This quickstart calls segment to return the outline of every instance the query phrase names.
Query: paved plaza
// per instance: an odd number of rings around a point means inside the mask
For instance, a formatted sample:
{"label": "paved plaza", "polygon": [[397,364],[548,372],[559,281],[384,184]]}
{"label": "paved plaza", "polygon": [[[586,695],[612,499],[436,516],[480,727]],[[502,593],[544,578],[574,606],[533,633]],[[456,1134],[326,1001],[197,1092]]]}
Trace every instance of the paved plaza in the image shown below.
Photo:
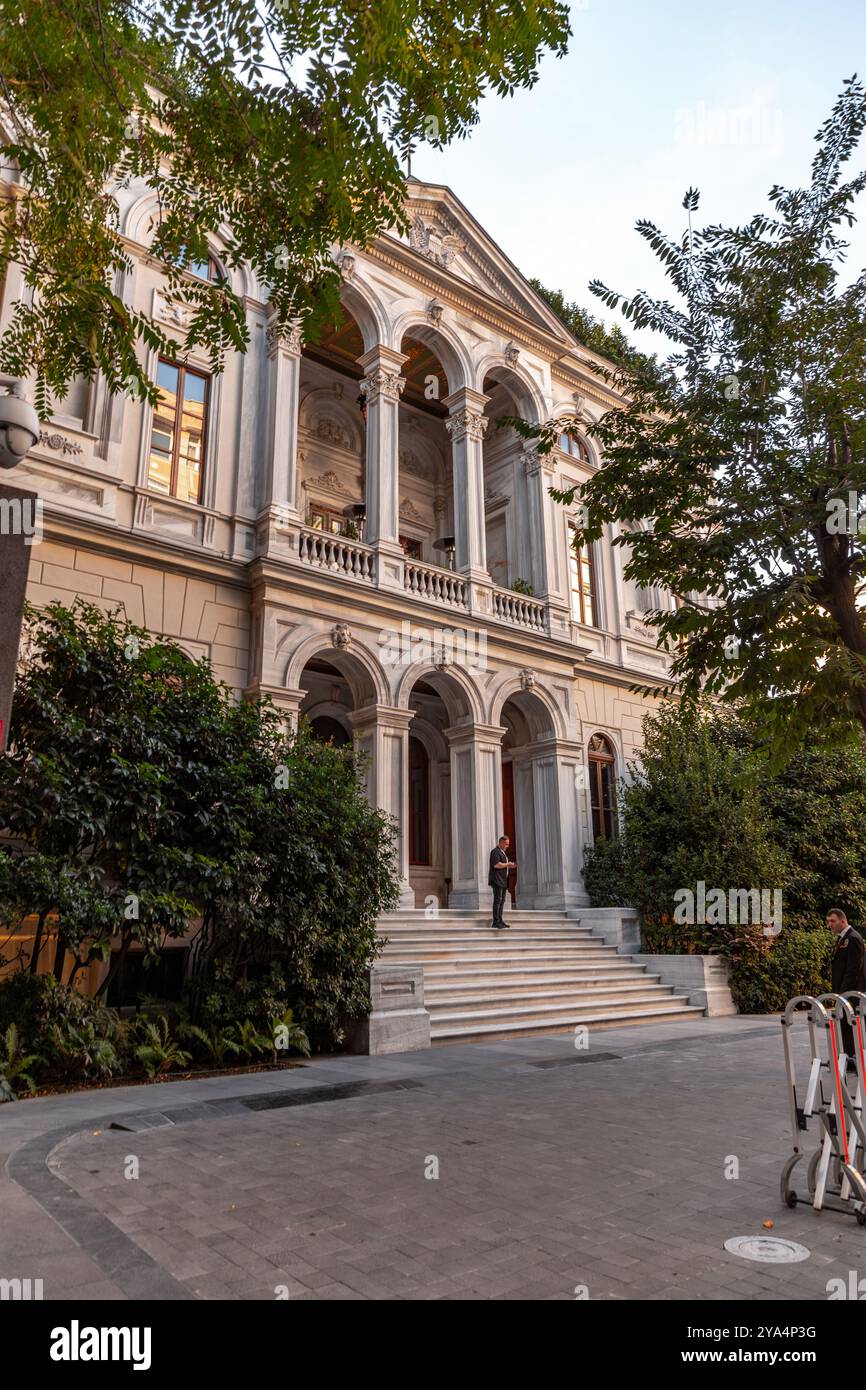
{"label": "paved plaza", "polygon": [[[781,1206],[778,1174],[790,1148],[780,1028],[777,1018],[728,1018],[593,1032],[588,1050],[576,1051],[570,1036],[444,1048],[386,1058],[323,1058],[292,1071],[83,1093],[0,1108],[0,1278],[42,1278],[45,1299],[548,1299],[826,1299],[828,1279],[866,1268],[865,1234],[849,1216]],[[812,1254],[801,1264],[772,1266],[743,1261],[722,1248],[730,1236],[759,1234],[769,1218],[775,1233],[804,1243]]]}

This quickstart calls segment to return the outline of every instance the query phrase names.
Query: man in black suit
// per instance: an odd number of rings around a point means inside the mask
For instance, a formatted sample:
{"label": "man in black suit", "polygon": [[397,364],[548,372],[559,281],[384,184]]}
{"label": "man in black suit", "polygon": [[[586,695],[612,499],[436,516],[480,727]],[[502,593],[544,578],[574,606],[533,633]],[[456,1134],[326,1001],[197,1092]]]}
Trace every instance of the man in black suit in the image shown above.
{"label": "man in black suit", "polygon": [[[837,939],[831,967],[832,992],[843,995],[850,991],[866,992],[866,948],[863,937],[849,924],[845,912],[838,908],[833,908],[828,912],[827,925]],[[848,1057],[853,1059],[855,1054],[852,1027],[843,1020],[841,1027],[843,1046]]]}
{"label": "man in black suit", "polygon": [[511,841],[505,834],[499,838],[498,845],[490,852],[488,883],[493,889],[493,921],[492,925],[494,929],[508,929],[502,915],[507,892],[508,872],[518,866],[510,861],[507,851]]}

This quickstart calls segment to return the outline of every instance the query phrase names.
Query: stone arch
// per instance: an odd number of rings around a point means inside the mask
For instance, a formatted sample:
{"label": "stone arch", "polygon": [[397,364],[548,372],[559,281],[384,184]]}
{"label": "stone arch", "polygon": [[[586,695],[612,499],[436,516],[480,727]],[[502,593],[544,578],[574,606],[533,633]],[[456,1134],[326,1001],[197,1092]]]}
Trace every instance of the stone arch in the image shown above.
{"label": "stone arch", "polygon": [[475,380],[475,389],[482,393],[485,380],[492,378],[505,388],[514,398],[519,414],[531,424],[539,424],[546,419],[547,411],[543,395],[537,384],[523,367],[509,365],[502,353],[488,355],[478,365]]}
{"label": "stone arch", "polygon": [[480,691],[467,672],[456,666],[449,666],[442,672],[429,662],[419,661],[405,668],[397,681],[395,692],[395,705],[408,710],[413,687],[421,679],[439,694],[445,705],[452,723],[483,723],[484,702]]}
{"label": "stone arch", "polygon": [[375,656],[355,640],[347,646],[336,646],[333,632],[324,631],[309,635],[296,645],[286,661],[283,682],[288,689],[299,689],[304,668],[312,658],[324,658],[344,676],[349,686],[356,710],[371,703],[388,704],[388,683],[381,665]]}
{"label": "stone arch", "polygon": [[493,725],[501,725],[504,705],[510,700],[524,717],[532,742],[547,738],[567,738],[568,734],[563,713],[552,694],[536,681],[530,689],[525,689],[518,674],[503,676],[495,685],[491,696],[489,723]]}
{"label": "stone arch", "polygon": [[[245,265],[235,266],[227,264],[225,258],[225,244],[230,238],[229,228],[225,228],[222,232],[209,233],[208,242],[211,252],[227,279],[234,294],[241,298],[250,297],[263,300],[262,287],[251,267]],[[149,222],[152,216],[159,212],[159,201],[154,192],[149,189],[132,202],[120,219],[120,230],[125,237],[146,249],[151,246],[152,238]]]}
{"label": "stone arch", "polygon": [[363,339],[365,352],[388,341],[388,315],[379,297],[366,281],[354,274],[352,280],[343,285],[340,296],[341,303],[353,317],[359,328]]}
{"label": "stone arch", "polygon": [[472,383],[473,375],[471,360],[464,345],[456,334],[441,324],[435,328],[421,316],[417,309],[408,311],[397,319],[392,328],[391,346],[400,353],[404,339],[408,336],[416,339],[433,351],[441,363],[447,380],[449,393]]}

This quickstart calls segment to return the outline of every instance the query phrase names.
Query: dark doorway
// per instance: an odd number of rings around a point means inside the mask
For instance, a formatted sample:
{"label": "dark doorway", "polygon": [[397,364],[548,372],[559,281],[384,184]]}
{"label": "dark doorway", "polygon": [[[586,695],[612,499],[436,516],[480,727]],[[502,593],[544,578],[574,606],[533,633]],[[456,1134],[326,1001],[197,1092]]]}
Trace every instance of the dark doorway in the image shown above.
{"label": "dark doorway", "polygon": [[429,776],[429,757],[423,742],[410,734],[408,742],[409,782],[409,861],[411,865],[430,866],[430,826],[429,803],[430,799]]}
{"label": "dark doorway", "polygon": [[311,720],[311,725],[314,735],[319,741],[332,743],[336,747],[341,747],[351,742],[349,734],[337,719],[327,716],[321,716]]}

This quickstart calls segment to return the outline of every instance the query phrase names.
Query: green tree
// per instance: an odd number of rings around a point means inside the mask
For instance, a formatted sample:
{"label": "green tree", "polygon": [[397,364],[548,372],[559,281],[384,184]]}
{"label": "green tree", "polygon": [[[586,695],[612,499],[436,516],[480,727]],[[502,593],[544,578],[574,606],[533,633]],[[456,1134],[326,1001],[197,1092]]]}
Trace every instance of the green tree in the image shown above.
{"label": "green tree", "polygon": [[0,916],[8,935],[28,917],[35,917],[42,960],[66,983],[117,945],[112,970],[134,945],[152,956],[166,939],[192,935],[190,995],[194,1020],[227,1022],[247,1018],[265,1028],[292,1007],[301,1027],[315,1026],[320,1037],[338,1038],[345,1018],[365,1013],[368,1002],[366,969],[380,947],[375,921],[397,901],[393,822],[366,803],[354,750],[319,744],[306,729],[288,739],[277,712],[267,704],[237,703],[204,662],[191,661],[176,645],[149,635],[123,619],[78,601],[71,611],[58,604],[28,615],[29,657],[18,681],[7,756],[0,761],[0,829],[13,837],[0,855]]}
{"label": "green tree", "polygon": [[[818,727],[841,739],[866,729],[866,632],[863,602],[866,519],[848,524],[849,499],[855,515],[866,501],[866,272],[845,278],[843,229],[852,223],[866,173],[842,179],[866,123],[864,84],[851,78],[820,131],[808,188],[772,188],[768,210],[741,227],[707,226],[671,239],[646,220],[636,224],[669,275],[676,302],[657,300],[642,292],[626,299],[596,282],[591,287],[609,308],[619,306],[630,324],[664,333],[676,348],[658,373],[618,369],[605,374],[628,398],[607,412],[593,431],[606,463],[579,492],[589,516],[581,541],[598,538],[608,523],[620,522],[628,552],[624,575],[644,587],[660,585],[678,597],[679,607],[654,615],[660,644],[670,650],[677,689],[690,699],[707,690],[754,717],[780,756]],[[541,433],[543,448],[550,448],[558,429],[555,421]],[[691,190],[684,201],[691,221],[699,196]]]}
{"label": "green tree", "polygon": [[209,236],[220,235],[228,266],[249,265],[267,287],[281,324],[310,313],[332,314],[340,281],[330,248],[349,242],[365,246],[381,229],[405,223],[402,155],[422,139],[437,147],[469,133],[484,93],[507,95],[535,83],[543,50],[563,55],[569,31],[567,5],[557,0],[411,0],[337,0],[20,0],[2,0],[0,7],[0,86],[9,133],[2,152],[17,174],[0,227],[0,275],[11,260],[20,264],[34,297],[22,299],[0,351],[0,369],[21,376],[36,372],[39,411],[47,412],[49,391],[62,396],[75,376],[103,372],[112,390],[154,396],[140,348],[169,352],[175,346],[154,321],[126,305],[119,286],[130,261],[118,225],[118,192],[133,181],[147,183],[159,197],[152,251],[168,277],[169,288],[194,310],[187,345],[204,344],[217,370],[227,350],[243,350],[248,340],[244,303],[221,278],[212,284],[184,271],[207,257]]}
{"label": "green tree", "polygon": [[568,301],[560,290],[548,290],[538,279],[531,279],[530,283],[553,310],[559,319],[582,344],[621,367],[631,370],[653,371],[656,365],[655,358],[641,352],[635,348],[621,328],[615,324],[609,327],[577,303]]}
{"label": "green tree", "polygon": [[640,910],[648,950],[713,951],[734,955],[755,945],[754,933],[744,932],[739,923],[680,923],[675,919],[682,889],[697,895],[697,883],[703,882],[708,894],[711,888],[783,890],[788,861],[773,840],[769,811],[761,796],[756,774],[756,761],[750,749],[734,746],[717,714],[671,701],[644,719],[642,751],[620,787],[621,835],[614,847],[602,842],[587,854],[586,885],[594,904],[605,905],[613,898]]}

